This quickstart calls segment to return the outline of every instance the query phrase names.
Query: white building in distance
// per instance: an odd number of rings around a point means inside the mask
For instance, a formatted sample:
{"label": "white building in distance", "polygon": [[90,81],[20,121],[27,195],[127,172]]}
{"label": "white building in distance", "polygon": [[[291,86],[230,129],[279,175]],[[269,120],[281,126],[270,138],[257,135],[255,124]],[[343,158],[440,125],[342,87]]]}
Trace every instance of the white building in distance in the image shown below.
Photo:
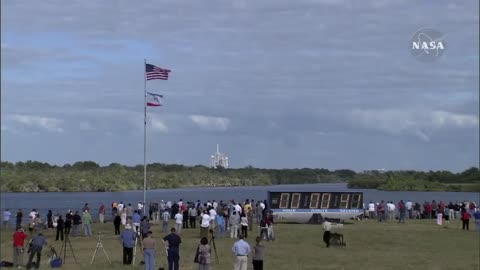
{"label": "white building in distance", "polygon": [[227,155],[219,151],[219,144],[217,144],[217,148],[216,152],[212,155],[211,156],[211,168],[219,168],[217,167],[228,168],[229,166],[229,159]]}

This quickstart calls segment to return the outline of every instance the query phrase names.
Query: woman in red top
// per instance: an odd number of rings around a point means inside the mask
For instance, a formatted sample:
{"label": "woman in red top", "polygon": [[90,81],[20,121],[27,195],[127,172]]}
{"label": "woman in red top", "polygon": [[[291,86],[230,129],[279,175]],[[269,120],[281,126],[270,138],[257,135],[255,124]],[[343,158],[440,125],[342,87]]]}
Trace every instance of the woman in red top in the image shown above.
{"label": "woman in red top", "polygon": [[25,240],[28,236],[20,226],[15,233],[13,235],[13,250],[14,248],[13,257],[13,261],[14,267],[18,267],[23,266],[23,258],[24,250]]}

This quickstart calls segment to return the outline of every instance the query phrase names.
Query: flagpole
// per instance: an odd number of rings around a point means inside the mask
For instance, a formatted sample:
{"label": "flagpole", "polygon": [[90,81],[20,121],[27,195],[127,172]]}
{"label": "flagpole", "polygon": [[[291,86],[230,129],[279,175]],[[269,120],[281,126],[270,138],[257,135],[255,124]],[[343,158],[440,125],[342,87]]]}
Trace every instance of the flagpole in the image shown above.
{"label": "flagpole", "polygon": [[143,65],[144,73],[144,181],[143,200],[143,212],[145,216],[146,206],[146,184],[147,174],[146,155],[146,107],[146,72],[146,59],[144,59],[144,67]]}

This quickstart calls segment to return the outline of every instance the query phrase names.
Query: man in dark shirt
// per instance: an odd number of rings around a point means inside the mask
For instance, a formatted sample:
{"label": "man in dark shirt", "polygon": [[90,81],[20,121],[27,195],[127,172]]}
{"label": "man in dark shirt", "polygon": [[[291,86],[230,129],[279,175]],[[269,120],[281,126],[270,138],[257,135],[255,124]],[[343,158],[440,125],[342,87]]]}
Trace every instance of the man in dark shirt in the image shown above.
{"label": "man in dark shirt", "polygon": [[75,238],[79,233],[79,229],[81,222],[81,217],[78,212],[79,211],[76,211],[72,218],[73,224],[73,233],[72,233]]}
{"label": "man in dark shirt", "polygon": [[16,215],[16,225],[17,229],[19,227],[21,227],[22,223],[23,216],[23,212],[22,209],[19,209],[19,210]]}
{"label": "man in dark shirt", "polygon": [[33,257],[36,255],[37,259],[35,265],[35,269],[39,269],[41,258],[42,247],[48,244],[45,237],[40,233],[37,236],[33,237],[32,241],[31,242],[31,247],[29,259],[26,268],[31,270]]}
{"label": "man in dark shirt", "polygon": [[179,268],[179,247],[181,243],[181,238],[176,233],[175,227],[171,229],[171,234],[168,235],[163,238],[163,241],[167,244],[168,242],[168,260],[169,270],[178,270]]}
{"label": "man in dark shirt", "polygon": [[56,236],[56,240],[54,241],[59,241],[59,235],[62,242],[64,239],[64,221],[61,215],[60,215],[57,221]]}
{"label": "man in dark shirt", "polygon": [[65,233],[67,235],[69,234],[72,226],[72,220],[73,216],[71,211],[70,211],[66,214],[66,218],[64,223]]}

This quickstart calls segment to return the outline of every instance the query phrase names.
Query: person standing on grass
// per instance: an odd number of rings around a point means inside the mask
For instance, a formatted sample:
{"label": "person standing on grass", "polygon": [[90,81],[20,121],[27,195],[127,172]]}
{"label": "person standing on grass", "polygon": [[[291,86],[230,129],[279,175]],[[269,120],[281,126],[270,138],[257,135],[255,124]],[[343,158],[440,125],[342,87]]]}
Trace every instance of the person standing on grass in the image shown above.
{"label": "person standing on grass", "polygon": [[56,235],[56,240],[54,241],[58,241],[60,237],[61,242],[62,241],[64,240],[64,221],[61,214],[57,220]]}
{"label": "person standing on grass", "polygon": [[99,221],[100,223],[104,223],[106,211],[106,209],[103,203],[102,202],[99,208]]}
{"label": "person standing on grass", "polygon": [[155,239],[153,239],[151,230],[149,231],[146,238],[142,240],[142,244],[144,256],[145,264],[145,270],[155,270],[155,259],[156,243]]}
{"label": "person standing on grass", "polygon": [[188,210],[189,221],[190,223],[190,228],[195,229],[196,227],[196,221],[198,213],[197,214],[197,210],[192,204]]}
{"label": "person standing on grass", "polygon": [[413,204],[411,200],[408,200],[405,204],[406,209],[407,213],[407,214],[406,218],[408,219],[412,219],[413,217]]}
{"label": "person standing on grass", "polygon": [[84,235],[88,237],[92,236],[92,218],[88,210],[85,210],[82,220],[84,228]]}
{"label": "person standing on grass", "polygon": [[447,207],[449,210],[449,218],[450,220],[454,220],[455,218],[455,212],[454,214],[455,205],[450,201]]}
{"label": "person standing on grass", "polygon": [[16,214],[16,227],[19,228],[17,227],[22,227],[23,212],[22,209],[21,210],[20,208]]}
{"label": "person standing on grass", "polygon": [[180,211],[176,213],[174,217],[175,219],[175,227],[178,234],[180,234],[182,229],[183,223],[183,215],[181,211]]}
{"label": "person standing on grass", "polygon": [[398,205],[399,209],[399,223],[405,223],[406,209],[405,205],[403,201],[404,200],[401,200]]}
{"label": "person standing on grass", "polygon": [[268,241],[274,241],[275,239],[274,229],[273,226],[274,222],[272,212],[269,212],[266,216],[266,220],[268,227],[267,231]]}
{"label": "person standing on grass", "polygon": [[48,229],[53,228],[53,214],[51,210],[48,210],[47,217],[47,227]]}
{"label": "person standing on grass", "polygon": [[476,211],[473,215],[473,216],[475,220],[475,224],[477,232],[479,232],[480,234],[480,211]]}
{"label": "person standing on grass", "polygon": [[238,234],[238,231],[240,223],[240,217],[237,211],[235,210],[234,210],[230,218],[230,237],[233,238],[237,238]]}
{"label": "person standing on grass", "polygon": [[244,238],[242,234],[239,235],[239,240],[235,242],[232,248],[232,251],[235,255],[234,270],[247,270],[248,262],[248,257],[251,251],[250,245],[245,241],[244,242]]}
{"label": "person standing on grass", "polygon": [[72,226],[72,220],[73,216],[71,211],[69,210],[66,215],[65,218],[64,225],[65,235],[68,235],[70,233]]}
{"label": "person standing on grass", "polygon": [[168,260],[169,270],[179,270],[179,247],[181,243],[181,239],[179,235],[176,234],[176,232],[175,228],[171,228],[171,234],[168,235],[163,238],[163,241],[167,244],[168,244],[167,258]]}
{"label": "person standing on grass", "polygon": [[369,218],[372,219],[376,218],[375,217],[375,205],[371,200],[370,203],[368,205]]}
{"label": "person standing on grass", "polygon": [[245,214],[246,213],[242,213],[241,216],[240,227],[241,225],[241,234],[244,235],[245,238],[248,238],[248,219]]}
{"label": "person standing on grass", "polygon": [[256,244],[253,248],[253,253],[254,251],[252,263],[253,263],[253,270],[263,270],[263,263],[264,259],[265,247],[262,243],[261,240],[262,240],[260,236],[257,236],[256,239]]}
{"label": "person standing on grass", "polygon": [[208,232],[210,225],[210,215],[208,215],[206,210],[204,210],[203,214],[200,215],[201,220],[200,229],[200,236],[201,238],[208,237]]}
{"label": "person standing on grass", "polygon": [[147,237],[148,233],[150,230],[150,224],[147,216],[144,216],[141,221],[140,226],[140,231],[142,238],[143,239]]}
{"label": "person standing on grass", "polygon": [[78,236],[79,232],[79,228],[81,223],[82,223],[81,218],[78,212],[79,211],[76,211],[72,218],[73,222],[73,231],[72,233],[74,237]]}
{"label": "person standing on grass", "polygon": [[209,245],[208,244],[208,239],[205,237],[203,237],[200,242],[200,244],[198,247],[198,258],[199,270],[208,270],[210,269],[211,259],[211,249]]}
{"label": "person standing on grass", "polygon": [[170,217],[170,213],[169,215],[168,209],[164,209],[164,212],[162,214],[162,221],[163,219],[162,226],[162,233],[167,233],[168,229],[168,224]]}
{"label": "person standing on grass", "polygon": [[25,252],[24,245],[25,247],[25,240],[26,240],[28,236],[21,227],[17,227],[17,231],[13,234],[13,267],[15,267],[19,268],[23,266],[23,256]]}
{"label": "person standing on grass", "polygon": [[120,216],[117,211],[117,213],[115,215],[113,222],[114,225],[115,235],[120,235],[120,230],[121,220]]}
{"label": "person standing on grass", "polygon": [[133,215],[132,219],[132,223],[134,232],[139,232],[140,228],[141,217],[140,212],[139,210],[136,210]]}
{"label": "person standing on grass", "polygon": [[187,207],[188,203],[181,206],[185,208],[186,209],[182,211],[182,226],[184,229],[188,229],[189,228],[188,223],[189,225],[189,218],[188,214],[189,212]]}
{"label": "person standing on grass", "polygon": [[8,224],[11,216],[11,211],[10,213],[9,209],[6,209],[3,213],[3,223],[4,229],[7,229],[8,228]]}
{"label": "person standing on grass", "polygon": [[380,222],[385,221],[385,214],[384,201],[382,200],[377,206],[377,213],[378,221]]}
{"label": "person standing on grass", "polygon": [[461,216],[462,224],[462,230],[469,230],[469,221],[471,217],[470,213],[465,209],[463,209],[462,212]]}
{"label": "person standing on grass", "polygon": [[132,207],[131,203],[127,203],[129,204],[125,207],[126,209],[127,216],[127,220],[130,220],[130,223],[133,217],[134,211],[133,205]]}
{"label": "person standing on grass", "polygon": [[136,236],[132,229],[132,227],[130,224],[126,224],[125,229],[120,235],[120,238],[122,242],[123,250],[123,264],[126,265],[130,265],[132,264],[133,254],[133,249],[135,241]]}

